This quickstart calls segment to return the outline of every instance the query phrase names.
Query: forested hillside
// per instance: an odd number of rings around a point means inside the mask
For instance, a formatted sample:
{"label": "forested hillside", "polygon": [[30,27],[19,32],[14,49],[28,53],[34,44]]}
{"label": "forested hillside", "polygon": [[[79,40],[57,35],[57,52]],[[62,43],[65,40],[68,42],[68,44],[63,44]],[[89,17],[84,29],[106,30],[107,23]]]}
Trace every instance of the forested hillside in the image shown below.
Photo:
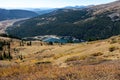
{"label": "forested hillside", "polygon": [[47,14],[36,17],[28,20],[23,23],[17,27],[17,25],[16,25],[13,27],[7,29],[7,33],[11,35],[13,35],[21,38],[26,37],[36,36],[41,35],[51,35],[68,36],[73,36],[80,39],[87,40],[93,40],[102,39],[110,37],[114,35],[116,35],[120,34],[120,1],[115,1],[117,2],[112,2],[112,3],[95,6],[83,9],[60,9]]}

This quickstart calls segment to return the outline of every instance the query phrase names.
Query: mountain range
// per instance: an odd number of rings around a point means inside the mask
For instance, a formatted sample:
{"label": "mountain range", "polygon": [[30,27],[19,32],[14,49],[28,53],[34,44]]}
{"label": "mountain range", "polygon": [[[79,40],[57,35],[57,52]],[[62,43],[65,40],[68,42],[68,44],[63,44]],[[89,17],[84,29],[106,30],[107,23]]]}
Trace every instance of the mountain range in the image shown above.
{"label": "mountain range", "polygon": [[41,35],[50,35],[67,36],[71,36],[84,40],[92,40],[103,39],[116,35],[120,34],[120,1],[116,1],[111,3],[94,6],[90,6],[85,8],[78,8],[62,9],[58,9],[52,12],[42,15],[36,17],[25,21],[21,24],[17,23],[18,24],[11,27],[10,27],[5,31],[9,34],[20,38],[27,37],[29,37]]}
{"label": "mountain range", "polygon": [[28,8],[24,9],[27,10],[35,12],[39,14],[40,15],[46,14],[54,11],[60,9],[82,9],[90,6],[94,6],[93,5],[85,6],[81,6],[75,5],[77,6],[68,6],[61,8],[30,8],[26,9]]}

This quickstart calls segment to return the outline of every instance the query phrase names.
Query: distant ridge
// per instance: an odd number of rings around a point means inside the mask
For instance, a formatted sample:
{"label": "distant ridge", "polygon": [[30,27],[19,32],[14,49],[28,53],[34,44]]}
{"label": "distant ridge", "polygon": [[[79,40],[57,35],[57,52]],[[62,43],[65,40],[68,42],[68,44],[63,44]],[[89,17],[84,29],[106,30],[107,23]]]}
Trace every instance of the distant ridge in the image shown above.
{"label": "distant ridge", "polygon": [[15,19],[22,18],[29,18],[37,16],[38,14],[34,12],[25,10],[14,9],[12,10],[0,9],[0,21],[3,20]]}

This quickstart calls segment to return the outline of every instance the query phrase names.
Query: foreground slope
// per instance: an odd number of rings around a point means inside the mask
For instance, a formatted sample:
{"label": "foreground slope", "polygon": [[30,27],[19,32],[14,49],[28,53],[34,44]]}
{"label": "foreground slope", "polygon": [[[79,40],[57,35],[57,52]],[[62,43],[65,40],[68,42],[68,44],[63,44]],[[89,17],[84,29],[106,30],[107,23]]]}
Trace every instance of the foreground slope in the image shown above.
{"label": "foreground slope", "polygon": [[0,40],[11,41],[10,43],[11,45],[10,49],[12,57],[12,59],[7,60],[9,59],[0,60],[0,80],[11,80],[9,79],[16,80],[41,80],[96,80],[94,79],[101,80],[119,80],[120,78],[119,73],[120,75],[120,45],[119,47],[120,41],[120,36],[117,36],[113,37],[109,38],[111,39],[102,40],[98,41],[81,43],[77,44],[66,44],[62,45],[60,44],[56,44],[52,45],[38,41],[32,42],[32,44],[31,45],[27,44],[30,42],[28,41],[22,41],[14,39],[11,40],[10,38],[0,38]]}
{"label": "foreground slope", "polygon": [[21,23],[20,27],[14,26],[7,30],[8,34],[10,34],[21,38],[26,37],[36,36],[41,35],[51,35],[68,36],[73,36],[80,39],[85,40],[93,40],[102,39],[110,37],[114,35],[116,35],[120,34],[120,21],[119,23],[120,17],[120,10],[119,12],[120,6],[120,1],[114,1],[116,2],[112,2],[112,3],[95,6],[89,7],[90,8],[80,9],[60,9],[47,14],[36,17],[28,20],[22,24]]}

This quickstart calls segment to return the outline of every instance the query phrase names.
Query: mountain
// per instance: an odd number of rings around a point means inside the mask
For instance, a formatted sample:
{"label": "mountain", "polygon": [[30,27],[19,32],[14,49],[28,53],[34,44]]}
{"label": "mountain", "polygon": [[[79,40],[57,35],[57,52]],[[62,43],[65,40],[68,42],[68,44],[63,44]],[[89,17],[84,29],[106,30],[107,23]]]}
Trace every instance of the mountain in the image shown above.
{"label": "mountain", "polygon": [[19,25],[19,27],[16,25],[7,29],[6,31],[8,34],[16,36],[21,38],[25,37],[29,37],[41,35],[50,35],[67,36],[71,36],[84,40],[93,40],[102,39],[110,37],[114,35],[116,35],[120,34],[120,1],[116,1],[111,3],[94,6],[90,6],[86,8],[80,9],[59,9],[47,14],[42,15],[28,20],[23,23]]}
{"label": "mountain", "polygon": [[66,9],[82,9],[93,6],[95,5],[82,6],[77,5],[75,6],[67,6],[63,8]]}
{"label": "mountain", "polygon": [[25,10],[20,10],[14,9],[12,10],[0,9],[0,21],[5,20],[13,19],[24,18],[28,18],[37,16],[38,14],[34,12]]}
{"label": "mountain", "polygon": [[61,8],[29,8],[24,10],[27,10],[32,11],[38,13],[40,15],[46,14],[54,11],[60,9],[81,9],[86,8],[90,6],[94,6],[93,5],[85,6],[81,6],[75,5],[77,6],[68,6]]}
{"label": "mountain", "polygon": [[27,10],[35,12],[40,15],[46,14],[51,12],[55,10],[57,10],[57,8],[28,8],[30,9],[25,9]]}
{"label": "mountain", "polygon": [[86,6],[81,6],[75,5],[77,6],[67,6],[63,8],[69,8],[67,9],[72,8],[84,8]]}

